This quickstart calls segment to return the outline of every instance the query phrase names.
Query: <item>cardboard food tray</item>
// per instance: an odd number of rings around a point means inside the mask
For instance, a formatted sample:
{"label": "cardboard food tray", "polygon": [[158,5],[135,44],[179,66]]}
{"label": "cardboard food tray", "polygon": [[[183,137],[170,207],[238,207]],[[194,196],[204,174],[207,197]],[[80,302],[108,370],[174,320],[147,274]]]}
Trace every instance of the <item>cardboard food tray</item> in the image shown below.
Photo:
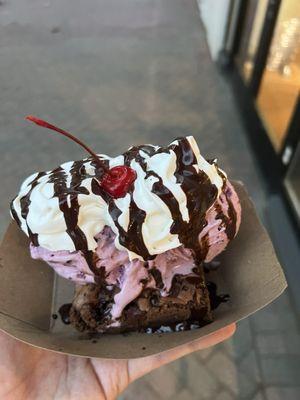
{"label": "cardboard food tray", "polygon": [[283,292],[287,285],[283,272],[278,262],[271,242],[257,216],[253,205],[241,183],[234,183],[240,198],[242,207],[242,223],[238,235],[220,257],[221,265],[217,271],[208,273],[208,279],[217,284],[218,293],[230,294],[230,301],[220,305],[214,312],[214,322],[199,329],[189,331],[158,334],[133,333],[112,335],[106,334],[98,335],[96,339],[76,331],[72,326],[62,324],[59,318],[55,320],[52,316],[62,304],[71,302],[74,288],[72,283],[55,276],[51,268],[44,262],[31,259],[28,247],[28,238],[20,230],[14,222],[10,224],[2,242],[0,268],[1,273],[0,288],[0,329],[25,342],[42,348],[73,355],[118,359],[127,359],[147,356],[167,350],[204,336],[231,323],[236,322],[254,313],[274,300]]}

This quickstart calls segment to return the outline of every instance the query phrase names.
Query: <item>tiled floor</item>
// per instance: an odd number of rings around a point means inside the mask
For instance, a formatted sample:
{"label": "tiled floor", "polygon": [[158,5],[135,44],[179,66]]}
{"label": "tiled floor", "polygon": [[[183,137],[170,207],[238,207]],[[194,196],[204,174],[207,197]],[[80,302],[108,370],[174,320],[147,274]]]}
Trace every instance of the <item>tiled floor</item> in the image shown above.
{"label": "tiled floor", "polygon": [[[206,45],[204,32],[199,18],[196,0],[121,0],[98,0],[22,1],[0,1],[0,94],[1,98],[0,153],[1,182],[0,215],[0,232],[9,221],[8,202],[15,194],[21,180],[33,171],[51,168],[66,160],[79,158],[83,155],[79,148],[61,138],[43,132],[22,120],[25,114],[36,114],[68,129],[87,141],[96,151],[116,154],[133,143],[149,142],[166,143],[181,134],[193,134],[207,157],[218,157],[220,165],[233,177],[244,181],[262,216],[264,211],[266,195],[264,184],[248,145],[243,126],[234,104],[230,88],[210,59]],[[156,399],[216,399],[287,400],[300,398],[300,354],[299,323],[287,291],[280,299],[254,316],[240,323],[236,334],[231,340],[212,349],[191,355],[151,373],[130,386],[120,398],[133,400]]]}

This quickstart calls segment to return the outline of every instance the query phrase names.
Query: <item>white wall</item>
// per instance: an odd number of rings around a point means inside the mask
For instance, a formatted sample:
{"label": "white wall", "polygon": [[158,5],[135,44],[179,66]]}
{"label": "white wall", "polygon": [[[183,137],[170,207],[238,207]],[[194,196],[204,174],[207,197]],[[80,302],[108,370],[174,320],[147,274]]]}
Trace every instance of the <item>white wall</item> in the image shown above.
{"label": "white wall", "polygon": [[215,60],[217,59],[219,52],[223,47],[223,42],[226,29],[227,18],[230,4],[230,0],[198,0],[198,2],[201,18],[204,24],[207,34],[207,38],[208,44],[212,59]]}

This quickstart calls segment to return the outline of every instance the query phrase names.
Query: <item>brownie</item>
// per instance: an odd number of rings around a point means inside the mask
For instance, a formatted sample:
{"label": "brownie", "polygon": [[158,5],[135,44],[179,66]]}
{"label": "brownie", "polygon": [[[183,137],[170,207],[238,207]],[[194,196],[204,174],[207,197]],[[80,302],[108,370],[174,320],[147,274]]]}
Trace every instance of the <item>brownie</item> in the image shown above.
{"label": "brownie", "polygon": [[159,289],[155,289],[145,288],[139,296],[125,307],[121,316],[117,321],[117,324],[113,324],[110,313],[114,296],[117,292],[117,288],[91,284],[77,287],[70,313],[70,322],[78,330],[84,332],[101,332],[116,333],[134,331],[154,331],[158,329],[162,326],[176,330],[176,326],[181,323],[181,329],[188,329],[191,325],[198,326],[202,326],[212,321],[212,317],[209,298],[209,294],[205,283],[202,269],[198,268],[198,272],[188,275],[175,275],[172,282],[172,286],[168,296],[162,297]]}

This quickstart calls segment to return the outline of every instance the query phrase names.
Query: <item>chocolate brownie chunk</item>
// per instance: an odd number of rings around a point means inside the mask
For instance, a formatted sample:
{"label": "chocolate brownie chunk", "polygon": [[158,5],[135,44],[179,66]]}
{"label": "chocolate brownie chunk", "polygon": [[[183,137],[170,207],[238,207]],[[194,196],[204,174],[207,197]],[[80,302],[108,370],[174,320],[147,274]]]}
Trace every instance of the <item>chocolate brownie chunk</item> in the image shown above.
{"label": "chocolate brownie chunk", "polygon": [[92,284],[77,287],[70,314],[70,320],[72,325],[76,327],[79,331],[88,332],[101,332],[117,333],[131,331],[142,331],[148,328],[157,329],[163,326],[175,327],[175,325],[181,322],[186,322],[186,326],[193,324],[200,326],[204,325],[212,321],[208,290],[205,284],[202,271],[198,269],[197,273],[186,275],[175,275],[172,282],[172,286],[168,296],[163,297],[158,289],[153,289],[147,288],[143,290],[139,297],[126,306],[120,318],[115,321],[111,319],[110,311],[114,302],[115,288],[105,288]]}

